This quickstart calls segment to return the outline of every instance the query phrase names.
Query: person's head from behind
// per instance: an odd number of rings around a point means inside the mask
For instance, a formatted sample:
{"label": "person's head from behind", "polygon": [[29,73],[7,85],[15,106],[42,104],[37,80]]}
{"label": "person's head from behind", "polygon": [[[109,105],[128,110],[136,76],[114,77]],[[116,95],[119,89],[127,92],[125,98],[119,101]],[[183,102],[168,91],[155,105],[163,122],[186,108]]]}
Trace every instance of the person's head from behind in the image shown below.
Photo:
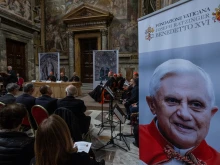
{"label": "person's head from behind", "polygon": [[26,93],[31,95],[34,91],[34,84],[30,83],[26,83],[28,84],[25,84],[23,88],[25,94]]}
{"label": "person's head from behind", "polygon": [[69,159],[71,153],[76,152],[76,148],[73,148],[73,141],[72,141],[69,129],[66,123],[60,116],[53,114],[43,121],[38,128],[36,136],[35,145],[35,147],[36,165],[40,165],[65,164],[65,161]]}
{"label": "person's head from behind", "polygon": [[42,95],[46,95],[51,96],[52,95],[52,91],[49,85],[44,85],[42,86],[41,86],[39,90]]}
{"label": "person's head from behind", "polygon": [[3,130],[1,129],[7,130],[18,131],[21,125],[23,118],[27,115],[27,111],[24,105],[17,103],[13,103],[15,104],[7,104],[1,108],[0,113],[0,129]]}
{"label": "person's head from behind", "polygon": [[65,90],[66,90],[66,95],[69,96],[75,96],[77,93],[77,89],[74,85],[71,85],[67,86]]}
{"label": "person's head from behind", "polygon": [[113,76],[116,80],[117,78],[117,74],[115,74],[117,73],[113,74]]}
{"label": "person's head from behind", "polygon": [[7,84],[6,88],[7,92],[12,93],[10,94],[16,95],[20,87],[15,83],[10,83],[8,84]]}
{"label": "person's head from behind", "polygon": [[178,59],[173,59],[165,62],[158,66],[155,70],[150,81],[149,88],[150,96],[145,97],[152,113],[157,116],[158,127],[163,136],[175,146],[184,149],[193,147],[198,145],[205,138],[208,133],[211,117],[217,112],[218,108],[214,106],[215,99],[213,87],[211,80],[206,72],[201,68],[195,65],[188,60]]}

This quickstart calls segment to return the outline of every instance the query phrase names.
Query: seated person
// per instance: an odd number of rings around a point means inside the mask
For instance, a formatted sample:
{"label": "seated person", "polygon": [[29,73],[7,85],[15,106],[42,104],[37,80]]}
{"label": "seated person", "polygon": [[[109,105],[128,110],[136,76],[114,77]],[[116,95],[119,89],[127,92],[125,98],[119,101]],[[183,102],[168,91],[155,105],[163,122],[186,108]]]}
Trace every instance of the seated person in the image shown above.
{"label": "seated person", "polygon": [[19,131],[23,119],[27,114],[27,112],[25,108],[22,104],[14,103],[16,104],[9,104],[3,107],[0,111],[0,164],[3,165],[29,165],[30,161],[34,156],[34,138],[28,137],[26,133],[20,132]]}
{"label": "seated person", "polygon": [[16,96],[18,92],[20,87],[15,83],[10,83],[6,86],[7,94],[1,97],[0,98],[0,102],[3,102],[5,104],[15,103],[16,99],[15,94]]}
{"label": "seated person", "polygon": [[31,109],[35,104],[35,100],[36,98],[32,96],[33,93],[35,89],[34,86],[34,84],[30,83],[28,83],[24,85],[24,90],[23,94],[22,94],[16,98],[16,103],[20,103],[24,105],[25,105],[26,108],[29,113],[30,121],[32,125],[35,130],[37,129],[37,126],[33,117],[31,113]]}
{"label": "seated person", "polygon": [[124,81],[125,83],[125,78],[123,78],[121,73],[118,73],[117,75],[117,79],[118,89],[122,90],[123,89]]}
{"label": "seated person", "polygon": [[78,77],[76,72],[74,72],[73,75],[73,77],[68,80],[71,82],[79,82],[80,81],[79,77]]}
{"label": "seated person", "polygon": [[67,86],[65,90],[66,90],[66,97],[62,99],[58,99],[57,104],[57,108],[64,107],[72,111],[79,120],[79,123],[81,131],[82,134],[86,134],[88,132],[90,124],[91,118],[90,116],[87,116],[83,113],[86,111],[86,107],[83,100],[77,99],[73,96],[77,94],[77,88],[74,86],[72,85],[68,85],[70,86]]}
{"label": "seated person", "polygon": [[131,97],[127,99],[123,100],[123,103],[126,109],[127,113],[127,119],[130,120],[130,110],[129,108],[131,104],[138,102],[139,96],[138,81],[137,77],[136,79],[134,79],[133,85],[133,89],[131,91]]}
{"label": "seated person", "polygon": [[51,81],[56,82],[56,78],[53,73],[52,70],[47,78],[48,81]]}
{"label": "seated person", "polygon": [[17,83],[20,87],[19,91],[22,91],[23,87],[24,79],[18,75],[20,74],[18,72],[17,74]]}
{"label": "seated person", "polygon": [[42,164],[58,165],[104,165],[106,161],[102,160],[100,161],[102,162],[98,162],[94,159],[90,158],[89,154],[84,152],[77,152],[77,148],[73,148],[74,144],[73,140],[72,142],[70,131],[66,123],[60,116],[54,114],[50,116],[49,117],[49,118],[44,120],[38,128],[35,144],[35,160],[32,160],[31,165],[44,165]]}
{"label": "seated person", "polygon": [[36,97],[35,104],[36,105],[40,105],[45,108],[48,112],[50,114],[51,114],[56,110],[57,106],[57,99],[51,97],[52,93],[52,91],[49,85],[44,85],[42,86],[41,86],[39,90],[40,90],[41,96],[37,98]]}
{"label": "seated person", "polygon": [[65,73],[61,72],[60,75],[60,81],[67,82],[68,81],[68,77],[63,74]]}

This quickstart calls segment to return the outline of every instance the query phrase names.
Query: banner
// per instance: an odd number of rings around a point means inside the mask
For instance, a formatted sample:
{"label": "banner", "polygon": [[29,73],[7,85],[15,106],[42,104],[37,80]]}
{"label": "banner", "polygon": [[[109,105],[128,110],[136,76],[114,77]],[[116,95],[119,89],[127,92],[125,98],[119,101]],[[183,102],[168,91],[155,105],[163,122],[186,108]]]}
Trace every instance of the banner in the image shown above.
{"label": "banner", "polygon": [[[209,84],[207,88],[209,89],[213,86],[215,98],[214,106],[218,107],[220,110],[220,89],[219,83],[220,55],[220,36],[219,32],[220,26],[220,0],[214,0],[210,1],[204,0],[195,0],[191,1],[181,1],[173,5],[169,8],[166,8],[139,19],[138,25],[139,29],[139,79],[140,77],[139,86],[140,91],[139,93],[140,125],[147,125],[152,122],[153,118],[157,116],[156,124],[158,130],[158,116],[160,115],[159,111],[154,109],[154,103],[150,109],[145,97],[150,95],[150,91],[155,89],[149,89],[149,85],[153,77],[153,73],[157,72],[156,68],[161,64],[171,59],[185,59],[202,68],[209,76],[212,82],[212,85]],[[204,106],[204,104],[200,102],[198,97],[190,103],[190,98],[187,94],[187,90],[183,91],[184,92],[179,94],[176,90],[176,93],[168,96],[161,101],[161,105],[155,107],[160,107],[169,101],[169,107],[174,108],[177,104],[182,107],[187,102],[188,107],[189,111],[186,111],[192,121],[192,125],[188,126],[179,124],[179,128],[186,131],[190,126],[198,124],[198,119],[201,115],[203,111],[191,111],[190,106]],[[206,142],[213,148],[218,151],[220,151],[220,145],[219,141],[220,137],[220,111],[219,109],[212,117],[210,121],[210,126],[206,137],[205,138]],[[167,114],[163,114],[163,118],[167,119],[167,123],[171,123],[172,115],[170,110]],[[170,84],[172,90],[176,89],[175,87],[188,80],[184,78],[174,84]],[[148,153],[141,153],[143,151],[140,147],[140,158],[145,164],[147,158],[144,156]],[[200,93],[200,97],[206,95],[201,91],[194,92],[192,95]],[[180,111],[172,111],[174,115],[180,115]],[[202,80],[201,83],[196,84],[194,89],[197,89],[203,82]],[[140,142],[140,146],[144,148],[143,139]],[[196,119],[193,119],[192,113],[196,113]],[[161,83],[165,78],[153,83]],[[183,97],[183,93],[188,97],[187,101]],[[208,114],[203,121],[204,122],[209,119]],[[202,121],[200,121],[201,127],[206,127],[202,124]],[[157,90],[161,92],[161,85]],[[178,122],[183,121],[177,117]],[[139,132],[142,139],[142,131]],[[214,97],[211,97],[211,101],[213,101]],[[166,69],[161,72],[166,72]],[[162,94],[167,93],[163,91]],[[196,100],[199,102],[194,102]],[[186,121],[182,123],[187,123]]]}
{"label": "banner", "polygon": [[94,50],[93,53],[93,89],[102,82],[104,85],[108,79],[108,72],[111,71],[114,73],[118,73],[118,50]]}
{"label": "banner", "polygon": [[48,53],[39,53],[39,68],[40,80],[47,80],[47,76],[48,77],[50,72],[54,72],[53,73],[57,80],[61,79],[60,78],[60,56],[58,52],[50,52]]}

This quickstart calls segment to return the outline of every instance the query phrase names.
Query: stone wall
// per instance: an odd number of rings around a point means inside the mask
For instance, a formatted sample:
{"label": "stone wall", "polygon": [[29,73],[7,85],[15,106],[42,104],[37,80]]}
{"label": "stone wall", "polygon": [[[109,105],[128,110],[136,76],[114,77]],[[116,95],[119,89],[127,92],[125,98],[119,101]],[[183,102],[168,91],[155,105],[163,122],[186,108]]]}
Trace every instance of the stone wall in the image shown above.
{"label": "stone wall", "polygon": [[[62,17],[67,13],[73,9],[77,7],[83,3],[87,3],[93,6],[113,13],[114,18],[109,28],[108,41],[108,49],[115,49],[119,50],[120,57],[125,55],[131,56],[135,53],[137,56],[138,46],[138,30],[137,26],[138,12],[138,0],[111,0],[113,1],[105,0],[67,0],[69,1],[61,0],[45,0],[46,26],[46,51],[52,52],[56,51],[60,52],[61,56],[69,56],[68,34],[65,26],[62,21]],[[66,63],[61,66],[69,71],[68,64],[64,58],[60,63]],[[137,72],[138,68],[138,59],[137,61],[130,64]],[[121,65],[121,57],[119,63],[119,70],[124,71],[124,65]],[[129,62],[130,58],[125,59]]]}

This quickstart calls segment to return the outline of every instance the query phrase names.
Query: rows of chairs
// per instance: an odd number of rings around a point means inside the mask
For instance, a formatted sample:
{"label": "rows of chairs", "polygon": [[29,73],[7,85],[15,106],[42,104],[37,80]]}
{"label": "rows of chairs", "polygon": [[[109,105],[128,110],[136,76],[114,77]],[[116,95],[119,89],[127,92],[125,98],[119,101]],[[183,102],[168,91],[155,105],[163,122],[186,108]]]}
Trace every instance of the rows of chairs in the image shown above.
{"label": "rows of chairs", "polygon": [[[62,107],[55,110],[54,114],[56,114],[58,115],[65,120],[70,130],[71,135],[74,141],[83,141],[81,140],[91,141],[91,137],[89,131],[85,134],[82,134],[80,130],[79,123],[78,119],[71,110]],[[31,110],[31,113],[34,119],[37,126],[38,127],[44,119],[45,119],[49,117],[49,115],[46,109],[43,107],[39,105],[34,105]],[[31,128],[33,134],[35,135],[36,130],[35,130],[30,121],[30,115],[28,111],[27,112],[27,116],[23,119],[22,124],[23,127],[22,127],[21,131],[25,131],[25,128]],[[0,102],[0,108],[5,105],[4,103]]]}

